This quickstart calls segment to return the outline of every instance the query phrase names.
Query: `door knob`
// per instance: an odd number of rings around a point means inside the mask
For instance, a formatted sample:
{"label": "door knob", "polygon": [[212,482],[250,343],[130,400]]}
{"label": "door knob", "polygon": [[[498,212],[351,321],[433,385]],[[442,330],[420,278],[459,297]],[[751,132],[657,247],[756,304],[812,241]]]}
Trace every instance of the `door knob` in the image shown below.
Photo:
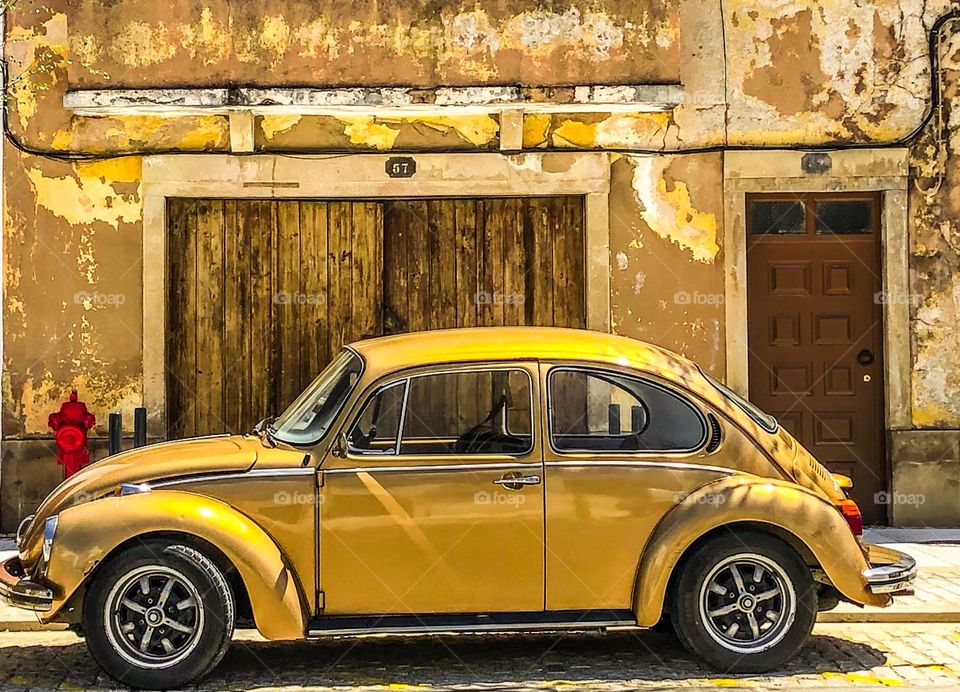
{"label": "door knob", "polygon": [[542,481],[539,475],[519,475],[515,474],[506,474],[499,479],[493,481],[493,484],[512,490],[519,490],[522,486],[537,485]]}
{"label": "door knob", "polygon": [[874,356],[873,352],[868,349],[862,349],[858,354],[856,358],[858,363],[863,366],[868,366],[874,362]]}

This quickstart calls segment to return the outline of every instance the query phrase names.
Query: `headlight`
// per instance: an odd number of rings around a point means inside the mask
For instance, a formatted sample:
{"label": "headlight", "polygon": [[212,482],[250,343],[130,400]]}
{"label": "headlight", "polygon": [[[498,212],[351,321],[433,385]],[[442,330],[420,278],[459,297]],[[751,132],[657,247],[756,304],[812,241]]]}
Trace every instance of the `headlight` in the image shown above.
{"label": "headlight", "polygon": [[58,523],[58,516],[55,515],[46,519],[44,526],[44,532],[42,546],[42,555],[45,564],[49,564],[52,546]]}

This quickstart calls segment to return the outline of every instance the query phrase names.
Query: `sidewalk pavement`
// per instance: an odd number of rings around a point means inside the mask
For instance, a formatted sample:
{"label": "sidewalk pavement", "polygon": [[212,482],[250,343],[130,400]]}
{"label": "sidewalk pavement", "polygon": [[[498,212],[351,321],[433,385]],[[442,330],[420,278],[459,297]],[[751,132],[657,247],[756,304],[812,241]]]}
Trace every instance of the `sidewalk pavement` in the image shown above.
{"label": "sidewalk pavement", "polygon": [[[886,545],[910,554],[918,562],[918,577],[915,583],[913,595],[896,597],[894,604],[887,608],[868,608],[842,603],[834,610],[819,614],[818,622],[830,623],[960,623],[960,529],[911,529],[867,528],[864,537],[868,542]],[[64,625],[41,625],[35,614],[0,603],[0,631],[64,630]],[[15,549],[14,541],[0,537],[0,552]]]}

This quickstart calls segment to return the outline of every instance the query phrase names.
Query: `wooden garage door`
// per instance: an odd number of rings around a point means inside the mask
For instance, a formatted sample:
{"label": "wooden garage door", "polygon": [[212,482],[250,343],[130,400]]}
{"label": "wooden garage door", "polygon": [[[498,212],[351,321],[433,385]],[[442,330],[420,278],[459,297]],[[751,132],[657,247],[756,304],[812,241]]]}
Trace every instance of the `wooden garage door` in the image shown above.
{"label": "wooden garage door", "polygon": [[580,197],[371,201],[307,201],[175,199],[168,200],[167,414],[169,438],[250,429],[259,418],[279,413],[346,342],[382,334],[459,326],[521,324],[585,327],[583,205]]}

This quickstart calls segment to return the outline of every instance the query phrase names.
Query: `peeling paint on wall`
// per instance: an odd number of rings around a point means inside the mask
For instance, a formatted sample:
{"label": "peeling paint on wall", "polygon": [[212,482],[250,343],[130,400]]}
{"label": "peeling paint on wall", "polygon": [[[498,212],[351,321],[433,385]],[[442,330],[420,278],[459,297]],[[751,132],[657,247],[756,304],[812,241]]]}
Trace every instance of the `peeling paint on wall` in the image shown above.
{"label": "peeling paint on wall", "polygon": [[[77,176],[47,177],[37,167],[27,170],[27,177],[32,185],[37,205],[42,206],[72,225],[85,225],[100,221],[118,229],[121,222],[131,223],[141,221],[142,207],[139,194],[126,194],[118,192],[108,180],[103,166],[88,166],[76,165]],[[124,167],[121,163],[112,167],[122,171]]]}
{"label": "peeling paint on wall", "polygon": [[948,290],[936,293],[917,311],[914,328],[917,350],[913,370],[914,405],[913,418],[916,425],[926,427],[951,425],[960,409],[960,369],[956,356],[960,351],[960,332],[956,329],[960,321],[960,275],[954,274]]}
{"label": "peeling paint on wall", "polygon": [[793,0],[766,0],[759,2],[736,0],[724,4],[727,12],[727,75],[730,100],[730,133],[735,142],[863,140],[893,140],[912,131],[925,108],[928,74],[923,6],[916,2],[912,12],[904,3],[888,2],[852,3]]}
{"label": "peeling paint on wall", "polygon": [[301,121],[303,116],[297,114],[289,115],[273,115],[265,114],[260,120],[260,127],[266,140],[272,140],[276,134],[285,132],[296,126]]}
{"label": "peeling paint on wall", "polygon": [[370,147],[383,150],[391,148],[400,132],[399,128],[395,128],[388,125],[377,122],[373,116],[337,116],[337,120],[344,124],[344,133],[349,136],[350,142],[354,144],[363,144]]}
{"label": "peeling paint on wall", "polygon": [[668,159],[649,157],[631,157],[634,166],[633,189],[641,205],[641,217],[648,227],[659,236],[669,240],[683,249],[690,251],[694,260],[708,264],[714,262],[719,252],[717,237],[718,225],[716,215],[710,212],[703,212],[694,208],[686,182],[676,181],[669,187],[663,173],[669,164]]}

